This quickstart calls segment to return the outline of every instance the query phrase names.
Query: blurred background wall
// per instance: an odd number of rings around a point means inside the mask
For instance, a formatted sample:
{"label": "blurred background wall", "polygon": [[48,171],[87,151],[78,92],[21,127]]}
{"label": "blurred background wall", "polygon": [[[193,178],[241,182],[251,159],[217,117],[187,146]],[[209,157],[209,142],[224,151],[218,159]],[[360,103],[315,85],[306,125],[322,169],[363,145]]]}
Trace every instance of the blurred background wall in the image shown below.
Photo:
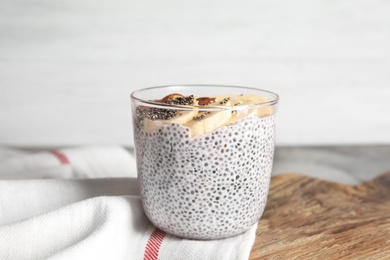
{"label": "blurred background wall", "polygon": [[156,0],[139,1],[117,0],[103,1],[81,0],[0,0],[0,144],[20,146],[53,146],[114,143],[129,146],[133,143],[132,139],[129,94],[135,89],[157,85],[195,83],[242,85],[273,90],[281,95],[277,135],[277,145],[386,144],[390,144],[390,2],[382,0],[294,0],[265,1],[247,0],[236,1],[208,0],[187,1],[173,0],[160,1]]}

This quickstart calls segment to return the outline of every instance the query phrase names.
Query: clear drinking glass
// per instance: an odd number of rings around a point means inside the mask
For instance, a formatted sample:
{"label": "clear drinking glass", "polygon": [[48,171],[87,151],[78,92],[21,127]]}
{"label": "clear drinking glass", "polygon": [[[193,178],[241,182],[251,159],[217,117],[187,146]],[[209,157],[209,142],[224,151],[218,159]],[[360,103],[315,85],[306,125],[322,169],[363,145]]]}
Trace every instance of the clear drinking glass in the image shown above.
{"label": "clear drinking glass", "polygon": [[[253,88],[232,86],[200,85],[177,85],[156,87],[138,90],[131,94],[135,148],[142,203],[146,215],[155,226],[166,232],[180,237],[192,239],[218,239],[237,235],[247,230],[257,222],[263,213],[267,198],[273,161],[275,132],[275,118],[279,98],[277,94],[267,91]],[[168,102],[162,98],[174,93],[184,95],[179,103]]]}

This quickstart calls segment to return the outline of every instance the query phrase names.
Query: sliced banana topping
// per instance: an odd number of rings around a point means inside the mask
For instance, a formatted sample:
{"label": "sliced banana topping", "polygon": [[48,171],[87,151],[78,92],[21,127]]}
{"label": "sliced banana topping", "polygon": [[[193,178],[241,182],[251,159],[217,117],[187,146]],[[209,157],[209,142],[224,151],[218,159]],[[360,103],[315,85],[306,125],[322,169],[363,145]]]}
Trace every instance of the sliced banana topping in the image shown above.
{"label": "sliced banana topping", "polygon": [[191,131],[192,138],[214,131],[222,126],[232,124],[250,115],[265,116],[273,114],[272,107],[252,108],[246,108],[234,110],[210,111],[198,111],[197,106],[204,107],[211,106],[232,106],[256,104],[269,101],[265,98],[260,96],[250,94],[234,95],[221,95],[213,97],[203,97],[185,96],[175,93],[166,96],[160,100],[154,100],[157,102],[174,105],[184,105],[195,106],[190,110],[176,110],[161,108],[157,108],[137,107],[137,114],[145,132],[150,133],[157,132],[164,124],[180,124],[188,127]]}
{"label": "sliced banana topping", "polygon": [[153,120],[146,118],[144,120],[144,131],[148,133],[152,133],[156,132],[160,129],[162,125],[167,124],[179,124],[183,125],[190,121],[191,120],[196,116],[197,116],[198,112],[197,110],[191,110],[189,111],[177,111],[176,115],[172,118],[168,120]]}
{"label": "sliced banana topping", "polygon": [[[234,105],[252,104],[256,104],[269,101],[270,100],[266,98],[261,96],[250,94],[244,94],[240,95],[224,95],[216,96],[216,101],[220,100],[227,97],[230,97],[230,102]],[[273,112],[271,107],[264,107],[256,109],[258,113],[255,113],[259,116],[263,116],[272,115]],[[248,111],[247,116],[248,115],[252,114],[252,110]],[[245,117],[245,114],[241,113],[237,113],[243,115],[240,119]]]}
{"label": "sliced banana topping", "polygon": [[[231,110],[225,110],[213,112],[209,111],[205,112],[199,112],[197,116],[192,120],[185,124],[185,126],[189,127],[191,132],[191,136],[194,137],[199,136],[203,134],[209,133],[217,129],[222,126],[230,119],[232,114]],[[226,99],[219,102],[213,103],[210,105],[229,106],[232,104]]]}
{"label": "sliced banana topping", "polygon": [[[160,129],[162,125],[167,124],[184,124],[193,119],[193,117],[197,115],[198,111],[196,109],[186,110],[175,110],[166,108],[138,107],[137,111],[137,115],[141,122],[142,122],[144,131],[148,133],[152,133],[156,132]],[[154,100],[156,102],[173,105],[179,105],[196,106],[197,102],[193,96],[184,96],[180,94],[175,93],[164,97],[160,100]]]}
{"label": "sliced banana topping", "polygon": [[248,116],[253,115],[257,115],[257,109],[248,109],[244,110],[233,110],[231,113],[231,117],[225,124],[225,125],[229,125],[234,123],[242,119],[243,119]]}

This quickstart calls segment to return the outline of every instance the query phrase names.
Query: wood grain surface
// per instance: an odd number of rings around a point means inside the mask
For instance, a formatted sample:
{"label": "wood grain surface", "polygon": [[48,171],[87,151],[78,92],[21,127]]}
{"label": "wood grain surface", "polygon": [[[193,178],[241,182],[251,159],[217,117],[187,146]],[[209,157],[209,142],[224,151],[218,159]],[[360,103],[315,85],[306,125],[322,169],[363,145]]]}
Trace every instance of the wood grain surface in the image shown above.
{"label": "wood grain surface", "polygon": [[278,176],[272,178],[270,191],[266,209],[259,223],[256,240],[249,259],[390,259],[390,171],[370,181],[356,186],[348,186],[294,174],[286,174]]}

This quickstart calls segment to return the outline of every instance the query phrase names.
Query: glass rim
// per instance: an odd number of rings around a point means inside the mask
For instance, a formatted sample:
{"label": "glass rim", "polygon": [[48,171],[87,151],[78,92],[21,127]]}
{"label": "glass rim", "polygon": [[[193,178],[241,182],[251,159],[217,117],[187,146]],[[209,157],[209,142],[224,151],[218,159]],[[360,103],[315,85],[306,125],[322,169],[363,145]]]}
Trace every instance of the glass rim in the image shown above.
{"label": "glass rim", "polygon": [[[240,86],[232,85],[204,84],[176,84],[174,85],[166,85],[150,87],[139,89],[134,91],[130,94],[130,98],[133,100],[152,107],[157,108],[177,110],[192,110],[196,109],[200,111],[213,111],[230,110],[234,111],[241,110],[246,110],[252,108],[258,108],[272,106],[278,104],[279,100],[279,95],[274,92],[262,89],[257,88]],[[146,100],[135,96],[137,95],[135,94],[145,91],[168,88],[169,87],[214,87],[223,88],[221,87],[230,88],[236,88],[262,92],[274,97],[267,101],[245,104],[241,104],[234,106],[227,106],[209,105],[205,106],[199,105],[186,105],[166,104],[152,100]]]}

